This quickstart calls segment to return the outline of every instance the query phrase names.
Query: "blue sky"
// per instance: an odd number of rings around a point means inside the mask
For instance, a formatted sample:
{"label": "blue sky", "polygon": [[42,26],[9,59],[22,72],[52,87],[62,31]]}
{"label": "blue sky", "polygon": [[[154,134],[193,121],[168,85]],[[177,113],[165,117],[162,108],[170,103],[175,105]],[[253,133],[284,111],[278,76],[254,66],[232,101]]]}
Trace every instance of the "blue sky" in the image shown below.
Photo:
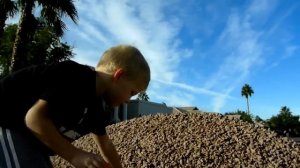
{"label": "blue sky", "polygon": [[121,44],[129,44],[138,47],[149,62],[152,73],[152,79],[147,92],[151,101],[160,103],[164,102],[170,106],[195,106],[204,111],[225,113],[239,110],[246,110],[246,99],[240,95],[242,86],[247,83],[253,88],[254,93],[250,99],[250,107],[251,113],[265,119],[277,114],[282,106],[288,106],[294,115],[300,115],[300,70],[298,66],[300,62],[300,23],[300,2],[295,0],[212,0],[208,1],[202,0],[171,0],[167,1],[161,0],[90,0],[88,1],[75,1],[79,16],[79,21],[77,25],[66,19],[68,30],[65,35],[64,40],[74,47],[75,56],[74,60],[84,64],[95,66],[104,50],[114,45]]}

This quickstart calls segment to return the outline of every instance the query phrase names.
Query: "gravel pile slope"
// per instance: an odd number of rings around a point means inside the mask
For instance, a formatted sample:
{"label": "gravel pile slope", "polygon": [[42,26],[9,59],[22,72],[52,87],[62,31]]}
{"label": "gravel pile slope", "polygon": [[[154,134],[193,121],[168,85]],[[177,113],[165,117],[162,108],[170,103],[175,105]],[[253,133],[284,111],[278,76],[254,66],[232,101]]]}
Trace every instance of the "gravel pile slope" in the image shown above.
{"label": "gravel pile slope", "polygon": [[[228,117],[214,114],[201,114],[193,113],[191,114],[176,114],[166,115],[160,114],[141,117],[116,124],[107,127],[107,131],[121,156],[123,166],[128,168],[143,167],[147,168],[184,167],[273,167],[300,167],[300,147],[293,141],[278,136],[273,132],[253,124],[246,123],[239,120],[229,119]],[[86,136],[74,142],[76,146],[92,152],[99,153],[96,146],[90,136]],[[53,158],[54,167],[68,167],[67,163],[58,157]]]}

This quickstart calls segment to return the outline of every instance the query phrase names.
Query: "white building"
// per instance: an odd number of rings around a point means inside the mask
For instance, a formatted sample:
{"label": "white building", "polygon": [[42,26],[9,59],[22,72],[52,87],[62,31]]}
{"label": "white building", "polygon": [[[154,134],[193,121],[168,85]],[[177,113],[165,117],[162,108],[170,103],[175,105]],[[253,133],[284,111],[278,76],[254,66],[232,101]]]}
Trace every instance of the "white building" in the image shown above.
{"label": "white building", "polygon": [[118,107],[114,108],[114,111],[112,115],[112,123],[116,123],[122,121],[146,115],[161,113],[163,113],[167,114],[172,113],[173,109],[172,107],[167,107],[166,104],[162,103],[161,104],[159,103],[151,102],[139,100],[132,100],[127,104],[125,103]]}

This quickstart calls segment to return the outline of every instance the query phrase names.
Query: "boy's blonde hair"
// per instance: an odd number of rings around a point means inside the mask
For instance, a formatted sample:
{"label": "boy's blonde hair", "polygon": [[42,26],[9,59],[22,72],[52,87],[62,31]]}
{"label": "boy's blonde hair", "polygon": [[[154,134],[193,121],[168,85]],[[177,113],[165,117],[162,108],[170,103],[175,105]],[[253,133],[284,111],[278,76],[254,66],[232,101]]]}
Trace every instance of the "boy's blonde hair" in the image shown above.
{"label": "boy's blonde hair", "polygon": [[120,45],[112,47],[104,52],[100,60],[97,65],[96,69],[107,73],[112,74],[119,68],[123,69],[125,73],[125,76],[131,80],[135,80],[142,79],[146,82],[148,83],[150,80],[150,69],[148,64],[144,57],[138,49],[132,46],[128,45]]}

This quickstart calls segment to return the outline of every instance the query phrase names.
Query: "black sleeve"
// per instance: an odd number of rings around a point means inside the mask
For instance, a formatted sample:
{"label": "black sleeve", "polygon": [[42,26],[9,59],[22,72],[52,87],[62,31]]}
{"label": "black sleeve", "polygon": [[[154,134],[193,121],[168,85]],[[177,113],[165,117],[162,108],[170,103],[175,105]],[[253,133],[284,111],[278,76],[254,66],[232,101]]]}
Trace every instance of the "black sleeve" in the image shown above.
{"label": "black sleeve", "polygon": [[74,67],[75,62],[71,61],[66,61],[64,62],[58,63],[50,65],[43,73],[43,78],[42,83],[44,86],[40,96],[40,99],[46,100],[50,105],[53,102],[57,102],[58,99],[65,98],[69,94],[72,83],[75,83],[74,75],[70,75],[76,73],[75,71],[74,73],[75,65]]}
{"label": "black sleeve", "polygon": [[43,76],[43,89],[39,98],[44,100],[48,102],[49,112],[49,116],[53,121],[58,122],[55,124],[62,123],[69,123],[70,126],[74,125],[77,119],[80,118],[82,110],[84,109],[80,109],[84,103],[84,99],[85,95],[82,94],[86,92],[85,82],[88,82],[84,79],[86,75],[82,72],[81,66],[75,62],[71,61],[67,61],[55,64],[46,69]]}

